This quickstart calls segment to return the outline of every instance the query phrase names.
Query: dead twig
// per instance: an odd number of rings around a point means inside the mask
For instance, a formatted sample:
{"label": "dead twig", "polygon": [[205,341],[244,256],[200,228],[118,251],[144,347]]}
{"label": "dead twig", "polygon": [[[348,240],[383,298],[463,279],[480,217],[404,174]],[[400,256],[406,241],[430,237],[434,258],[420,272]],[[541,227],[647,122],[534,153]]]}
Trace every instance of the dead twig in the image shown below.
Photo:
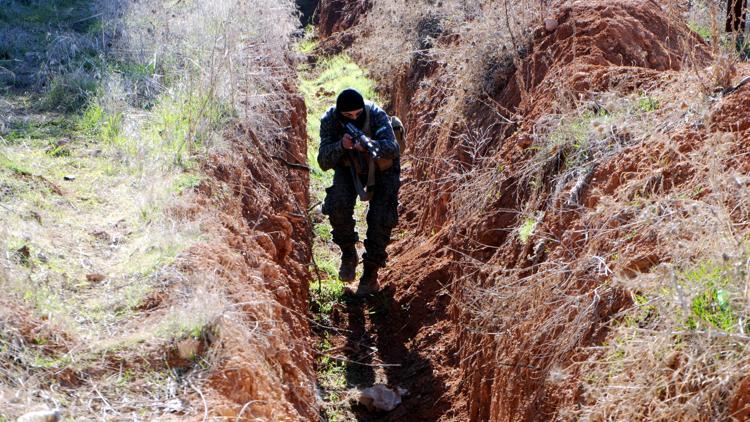
{"label": "dead twig", "polygon": [[207,421],[208,415],[208,408],[206,400],[201,390],[196,387],[192,382],[188,380],[188,384],[194,391],[198,393],[202,400],[204,409],[203,422]]}

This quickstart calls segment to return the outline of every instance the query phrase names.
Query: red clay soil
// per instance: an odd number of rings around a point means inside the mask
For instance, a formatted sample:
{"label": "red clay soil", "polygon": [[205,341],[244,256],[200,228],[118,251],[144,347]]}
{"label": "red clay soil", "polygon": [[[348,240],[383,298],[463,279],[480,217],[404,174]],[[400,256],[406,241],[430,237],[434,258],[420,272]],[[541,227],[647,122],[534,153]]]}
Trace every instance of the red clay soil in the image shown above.
{"label": "red clay soil", "polygon": [[356,31],[349,31],[358,24],[360,19],[372,6],[372,0],[324,0],[319,3],[317,18],[317,30],[320,41],[320,43],[317,49],[320,54],[325,55],[331,55],[336,54],[348,47],[352,45],[356,37]]}
{"label": "red clay soil", "polygon": [[[392,259],[383,279],[389,303],[386,324],[370,326],[384,362],[403,364],[389,376],[389,382],[412,391],[400,409],[377,420],[463,420],[484,421],[543,420],[561,418],[560,409],[573,408],[586,399],[573,362],[585,358],[585,348],[605,340],[609,320],[631,302],[628,295],[615,288],[604,288],[613,271],[624,274],[646,271],[664,259],[653,230],[645,227],[633,236],[626,227],[638,211],[623,209],[615,215],[594,212],[604,199],[671,192],[702,176],[676,158],[701,148],[705,137],[720,130],[747,140],[750,88],[744,87],[720,101],[711,114],[710,125],[678,125],[663,136],[625,148],[599,163],[574,206],[568,206],[575,179],[556,190],[550,184],[561,167],[552,163],[543,176],[542,189],[533,189],[520,171],[538,154],[532,146],[534,125],[543,116],[557,112],[561,101],[583,102],[598,92],[628,93],[655,88],[680,90],[676,76],[686,65],[706,66],[711,57],[704,43],[681,22],[651,0],[577,2],[557,9],[557,29],[548,32],[541,24],[533,32],[530,52],[519,68],[505,68],[496,90],[481,100],[471,101],[462,115],[442,117],[442,125],[433,124],[446,100],[444,87],[454,79],[447,65],[415,66],[416,61],[394,81],[383,81],[383,89],[390,93],[393,111],[405,118],[409,133],[407,157],[415,157],[404,176],[400,230],[409,233],[390,248]],[[487,167],[504,169],[475,195],[493,194],[482,208],[467,214],[453,185],[443,182],[456,168],[446,164],[452,159],[476,167],[461,155],[461,135],[468,129],[492,128],[483,161]],[[531,239],[524,244],[512,232],[519,224],[519,210],[545,211]],[[594,256],[617,251],[620,255],[615,268],[604,270]],[[748,400],[742,386],[733,401],[740,404]],[[747,142],[736,142],[737,154],[747,153]],[[488,98],[503,107],[487,112]],[[509,124],[497,114],[513,119],[521,117],[518,124]],[[437,42],[460,42],[455,35]],[[749,169],[745,161],[736,167]]]}
{"label": "red clay soil", "polygon": [[347,0],[330,0],[321,2],[319,6],[318,19],[318,33],[321,38],[326,38],[336,33],[344,31],[356,25],[362,15],[372,7],[371,0],[357,0],[353,1]]}
{"label": "red clay soil", "polygon": [[[311,333],[308,323],[308,290],[312,232],[307,216],[309,176],[304,164],[306,159],[306,107],[290,82],[279,104],[280,115],[270,116],[279,127],[287,129],[285,137],[269,140],[260,137],[248,127],[239,124],[225,131],[226,145],[203,160],[202,165],[206,177],[196,189],[193,201],[167,211],[176,219],[197,221],[207,242],[192,247],[176,260],[181,275],[211,283],[228,301],[220,305],[226,308],[206,312],[223,314],[202,335],[195,350],[211,364],[208,379],[198,385],[202,392],[190,398],[191,406],[199,412],[194,418],[203,421],[203,405],[211,418],[224,417],[231,420],[308,421],[317,420],[318,413]],[[196,366],[196,360],[178,356],[174,344],[162,344],[158,340],[139,346],[137,353],[120,352],[96,360],[88,367],[55,372],[55,379],[63,389],[70,388],[72,393],[86,380],[109,377],[128,368],[139,374],[138,369],[172,368],[187,371]],[[36,318],[21,306],[0,299],[0,324],[14,337],[6,340],[22,343],[44,357],[59,358],[74,344],[55,322]],[[184,299],[184,294],[171,287],[155,292],[142,302],[140,315],[131,322],[136,328],[156,326],[163,320],[172,304]],[[181,414],[172,420],[186,420]]]}
{"label": "red clay soil", "polygon": [[212,273],[231,299],[232,310],[218,324],[218,340],[211,348],[219,360],[209,379],[209,390],[205,391],[211,415],[243,420],[297,421],[318,419],[310,332],[307,316],[309,274],[307,267],[311,254],[311,229],[306,214],[308,203],[308,172],[303,168],[306,157],[306,107],[300,96],[289,93],[283,110],[294,110],[275,117],[279,126],[291,128],[286,139],[277,140],[278,144],[264,144],[252,130],[240,124],[227,132],[228,148],[207,158],[202,166],[209,177],[198,188],[199,194],[193,209],[181,211],[202,221],[202,229],[210,241],[192,248],[188,253],[185,270],[201,274]]}

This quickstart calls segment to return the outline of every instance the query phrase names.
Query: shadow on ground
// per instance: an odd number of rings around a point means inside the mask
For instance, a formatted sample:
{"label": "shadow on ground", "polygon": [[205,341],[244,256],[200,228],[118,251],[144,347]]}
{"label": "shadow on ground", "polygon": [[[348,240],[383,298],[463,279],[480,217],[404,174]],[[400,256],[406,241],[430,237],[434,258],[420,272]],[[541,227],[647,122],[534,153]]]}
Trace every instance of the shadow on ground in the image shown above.
{"label": "shadow on ground", "polygon": [[394,289],[390,286],[377,294],[364,299],[352,297],[346,297],[346,309],[349,323],[345,354],[348,361],[346,365],[346,379],[348,384],[361,389],[380,383],[388,385],[391,389],[406,388],[408,393],[397,408],[390,412],[375,411],[371,412],[361,405],[354,405],[352,410],[358,421],[408,421],[419,420],[429,421],[432,415],[440,414],[438,409],[433,409],[431,403],[424,403],[420,401],[428,391],[421,391],[427,386],[440,390],[444,389],[433,375],[433,369],[430,363],[408,347],[409,337],[404,331],[409,315],[394,298]]}

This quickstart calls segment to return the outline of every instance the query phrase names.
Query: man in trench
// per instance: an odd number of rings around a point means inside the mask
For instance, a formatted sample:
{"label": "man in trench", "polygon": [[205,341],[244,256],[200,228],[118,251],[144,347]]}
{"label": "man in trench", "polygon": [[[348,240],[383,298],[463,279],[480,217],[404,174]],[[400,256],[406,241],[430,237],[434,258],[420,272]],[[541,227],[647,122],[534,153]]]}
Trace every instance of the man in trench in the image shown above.
{"label": "man in trench", "polygon": [[[321,119],[320,134],[320,147],[317,159],[320,166],[324,171],[334,169],[333,185],[327,188],[322,212],[330,217],[333,241],[340,247],[342,253],[339,277],[343,282],[350,282],[354,280],[359,259],[356,245],[358,237],[353,216],[356,199],[370,200],[366,219],[368,226],[363,257],[363,273],[356,291],[356,296],[365,296],[378,291],[378,270],[386,265],[387,259],[386,247],[390,242],[391,233],[398,221],[398,192],[400,185],[400,151],[389,117],[382,109],[370,101],[366,101],[358,91],[350,88],[343,91],[337,97],[336,105],[328,110]],[[350,122],[366,136],[365,142],[355,137],[345,126]]]}

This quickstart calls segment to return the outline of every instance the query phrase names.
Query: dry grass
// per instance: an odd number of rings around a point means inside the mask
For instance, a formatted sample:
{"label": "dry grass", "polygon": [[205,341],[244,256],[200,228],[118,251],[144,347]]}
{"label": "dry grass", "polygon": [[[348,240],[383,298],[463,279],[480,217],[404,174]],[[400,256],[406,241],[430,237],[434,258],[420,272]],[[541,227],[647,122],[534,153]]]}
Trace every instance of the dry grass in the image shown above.
{"label": "dry grass", "polygon": [[[713,420],[731,417],[730,402],[750,363],[746,358],[748,340],[747,243],[748,194],[746,180],[735,170],[742,157],[729,155],[737,140],[733,135],[712,135],[691,153],[680,153],[670,138],[687,127],[699,128],[706,123],[717,98],[704,95],[702,76],[686,71],[667,84],[667,88],[626,96],[604,93],[594,101],[608,113],[592,114],[590,103],[540,119],[535,130],[535,153],[519,174],[521,187],[531,194],[518,213],[533,220],[528,259],[535,265],[519,270],[465,258],[461,306],[472,316],[467,329],[494,338],[498,346],[530,351],[522,356],[502,355],[498,364],[528,366],[552,388],[570,389],[570,379],[579,379],[585,390],[582,408],[564,407],[558,417],[573,420]],[[583,176],[634,147],[643,153],[644,169],[630,169],[613,195],[594,191],[602,199],[594,209],[579,205],[576,194],[590,182]],[[555,217],[576,215],[561,239],[548,230]],[[578,351],[602,325],[610,331],[604,342],[597,342],[579,355]],[[633,262],[650,253],[662,264],[654,268],[634,269]],[[605,321],[601,314],[616,307],[624,294],[632,304]],[[671,170],[694,176],[675,187],[667,179]],[[556,250],[555,259],[536,261],[549,248]],[[528,219],[517,218],[518,232],[523,231]],[[526,242],[513,236],[503,247]],[[475,186],[487,185],[486,179],[477,178]],[[472,191],[465,184],[455,194]],[[579,238],[575,244],[565,238]]]}
{"label": "dry grass", "polygon": [[[60,407],[73,418],[155,418],[169,413],[204,415],[203,382],[219,360],[217,349],[204,350],[174,368],[168,362],[185,341],[210,344],[230,325],[233,337],[246,336],[248,342],[263,343],[273,330],[259,330],[216,280],[220,268],[191,269],[189,248],[203,241],[201,226],[216,216],[191,212],[196,197],[190,192],[204,179],[196,164],[204,157],[227,148],[223,135],[229,123],[240,118],[270,152],[281,151],[288,133],[273,116],[286,116],[290,40],[296,24],[293,2],[261,0],[157,4],[110,0],[91,2],[72,0],[54,4],[10,1],[0,13],[0,22],[11,22],[0,31],[0,39],[12,39],[10,56],[23,58],[4,78],[0,135],[0,214],[5,223],[0,261],[0,287],[9,305],[0,316],[0,418],[12,418],[39,407]],[[261,317],[275,324],[279,311],[270,305]],[[50,34],[43,43],[36,36],[44,25]],[[91,273],[103,273],[104,281],[86,278]],[[258,303],[270,303],[275,298],[259,295]],[[74,175],[74,181],[63,181],[64,175]],[[87,25],[72,22],[86,18]],[[65,139],[65,148],[54,147]]]}
{"label": "dry grass", "polygon": [[[731,136],[710,136],[687,154],[671,138],[683,132],[704,131],[713,107],[720,100],[717,92],[737,82],[735,39],[721,34],[725,2],[665,2],[666,11],[676,19],[684,20],[709,43],[714,57],[710,67],[687,67],[638,93],[605,92],[580,99],[564,86],[551,90],[555,99],[550,110],[532,125],[530,159],[523,163],[503,163],[493,142],[504,128],[523,119],[487,99],[508,83],[502,76],[517,67],[529,35],[523,30],[546,16],[538,2],[519,2],[506,8],[504,3],[443,1],[440,5],[377,1],[365,22],[365,37],[354,47],[356,55],[386,85],[408,68],[417,69],[425,63],[444,68],[450,79],[434,78],[420,88],[432,97],[415,99],[410,104],[427,103],[436,114],[428,126],[411,129],[419,134],[410,157],[414,187],[451,193],[448,219],[480,228],[497,213],[517,214],[506,241],[499,247],[478,244],[477,239],[466,239],[467,248],[455,252],[462,256],[454,304],[465,312],[463,332],[483,338],[479,359],[478,377],[500,383],[525,382],[506,373],[507,366],[527,369],[532,380],[547,380],[548,394],[573,392],[578,381],[585,387],[583,403],[562,408],[559,418],[582,420],[716,420],[729,418],[730,397],[747,373],[748,310],[747,181],[736,169],[742,157],[727,155],[739,140]],[[594,209],[580,202],[594,172],[635,150],[643,154],[638,167],[622,169],[621,184],[613,192],[589,192],[600,199]],[[477,131],[464,114],[478,104],[496,111],[497,125]],[[523,202],[515,210],[491,209],[511,176]],[[492,399],[504,400],[514,386],[499,386]],[[434,151],[436,140],[450,139],[450,151]],[[473,247],[487,251],[481,261],[470,256]],[[675,185],[671,172],[689,175]],[[550,397],[523,397],[538,405]],[[491,404],[493,409],[505,409],[507,402]],[[571,222],[560,234],[559,221]],[[515,386],[527,396],[525,385]]]}
{"label": "dry grass", "polygon": [[[615,271],[612,284],[631,293],[634,306],[621,313],[613,323],[608,342],[593,349],[589,359],[580,363],[580,372],[591,374],[585,378],[587,404],[577,415],[596,418],[604,415],[619,419],[630,419],[645,416],[652,420],[698,419],[723,419],[730,416],[729,401],[738,383],[747,373],[749,361],[745,358],[749,338],[746,334],[749,304],[747,297],[748,248],[744,221],[748,218],[747,185],[738,181],[732,158],[725,155],[735,140],[717,136],[712,138],[700,149],[682,159],[697,170],[699,175],[682,190],[666,196],[655,196],[632,223],[635,230],[653,232],[665,254],[664,263],[650,272],[628,277]],[[708,193],[695,200],[695,186],[704,189]],[[622,208],[621,202],[608,204],[615,209]]]}

